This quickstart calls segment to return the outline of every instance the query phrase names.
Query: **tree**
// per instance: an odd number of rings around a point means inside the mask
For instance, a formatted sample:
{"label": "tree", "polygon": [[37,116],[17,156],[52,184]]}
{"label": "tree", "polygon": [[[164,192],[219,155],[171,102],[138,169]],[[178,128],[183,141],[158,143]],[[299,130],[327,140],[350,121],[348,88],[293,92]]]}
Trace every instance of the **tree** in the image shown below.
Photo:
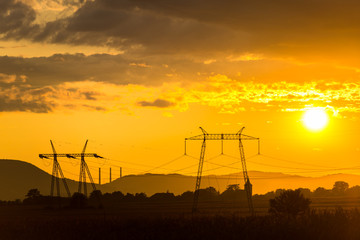
{"label": "tree", "polygon": [[33,199],[34,199],[38,198],[42,196],[40,193],[40,191],[36,188],[32,189],[30,189],[26,195],[26,198]]}
{"label": "tree", "polygon": [[179,200],[188,201],[193,201],[194,197],[194,192],[190,191],[187,191],[183,193],[179,196],[178,197]]}
{"label": "tree", "polygon": [[94,199],[99,200],[102,196],[102,192],[99,190],[95,190],[91,192],[89,198],[90,199]]}
{"label": "tree", "polygon": [[76,192],[76,193],[73,194],[71,198],[70,205],[71,207],[76,208],[83,208],[87,206],[87,202],[88,200],[86,196],[84,194]]}
{"label": "tree", "polygon": [[333,190],[332,188],[333,193],[341,195],[345,193],[345,191],[349,188],[349,184],[343,181],[337,181],[334,183]]}
{"label": "tree", "polygon": [[232,201],[236,200],[245,199],[246,197],[245,191],[240,189],[239,184],[231,184],[233,185],[228,185],[226,190],[222,193],[221,194],[221,198],[224,200],[232,200]]}
{"label": "tree", "polygon": [[138,201],[143,201],[147,200],[147,197],[145,193],[136,193],[135,196],[135,200]]}
{"label": "tree", "polygon": [[204,189],[200,189],[198,190],[199,192],[199,199],[202,200],[208,201],[209,200],[214,200],[219,196],[219,192],[213,187],[209,187]]}
{"label": "tree", "polygon": [[295,217],[300,214],[302,214],[308,211],[311,202],[310,199],[304,197],[300,189],[296,189],[298,190],[287,190],[283,191],[280,195],[274,198],[269,200],[270,205],[269,212],[276,215],[283,216],[291,217]]}
{"label": "tree", "polygon": [[113,200],[120,201],[124,198],[124,194],[120,191],[114,191],[111,195],[111,197]]}
{"label": "tree", "polygon": [[44,199],[42,195],[41,195],[39,190],[35,188],[34,189],[30,189],[26,195],[24,196],[26,197],[23,201],[24,204],[37,204],[41,203]]}
{"label": "tree", "polygon": [[226,190],[224,191],[235,191],[240,190],[239,184],[230,184],[232,185],[228,185]]}
{"label": "tree", "polygon": [[165,192],[167,193],[156,193],[150,197],[150,200],[155,201],[162,201],[166,202],[175,200],[176,199],[174,194],[169,192]]}
{"label": "tree", "polygon": [[313,193],[313,196],[316,197],[326,197],[331,196],[331,190],[328,190],[322,187],[318,187]]}
{"label": "tree", "polygon": [[346,194],[354,197],[359,197],[360,195],[360,186],[356,185],[357,186],[354,186],[350,188],[347,189]]}

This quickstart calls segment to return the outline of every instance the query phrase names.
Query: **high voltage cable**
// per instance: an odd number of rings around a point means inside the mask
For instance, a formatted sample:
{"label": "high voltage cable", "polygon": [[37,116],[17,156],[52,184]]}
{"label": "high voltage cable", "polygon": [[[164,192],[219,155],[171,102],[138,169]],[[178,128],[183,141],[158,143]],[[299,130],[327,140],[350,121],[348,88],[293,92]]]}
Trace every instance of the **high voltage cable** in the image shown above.
{"label": "high voltage cable", "polygon": [[[251,160],[252,161],[248,161],[248,162],[264,166],[279,168],[287,169],[302,170],[311,170],[309,171],[316,170],[324,170],[322,169],[313,169],[305,168],[293,167],[289,167],[276,165],[264,163],[258,162]],[[227,155],[228,156],[235,159],[240,159],[238,158],[233,156]],[[262,155],[257,155],[260,156]]]}
{"label": "high voltage cable", "polygon": [[[322,166],[314,164],[303,163],[284,159],[275,157],[265,154],[259,154],[246,158],[246,160],[251,163],[264,166],[284,169],[303,170],[307,171],[285,172],[282,173],[306,173],[325,172],[329,172],[343,170],[351,170],[360,169],[360,166],[349,167],[345,168],[335,168]],[[163,167],[168,165],[185,157],[188,157],[197,160],[199,158],[186,154],[161,164],[157,166],[152,166],[150,165],[131,162],[127,162],[127,161],[104,158],[104,162],[100,166],[107,166],[120,167],[119,165],[115,165],[110,162],[115,162],[120,164],[124,164],[122,163],[133,165],[150,168],[151,169],[145,170],[136,168],[128,167],[127,168],[141,172],[141,174],[150,172],[157,169],[161,169],[169,171],[173,173],[192,174],[196,174],[196,172],[187,172],[183,173],[182,171],[199,165],[196,163],[176,170],[165,168]],[[232,165],[236,164],[241,162],[239,157],[232,156],[227,154],[221,154],[204,160],[210,164],[218,166],[219,167],[204,170],[204,172],[208,172],[222,168],[226,168],[240,170],[240,168],[232,167]],[[301,165],[305,165],[318,168],[312,168],[290,167],[282,166],[260,162],[251,160],[252,161],[248,161],[250,159],[258,156],[262,156],[266,158],[272,159],[284,162]],[[228,157],[240,160],[226,165],[212,162],[209,160],[212,160],[222,156],[222,155]],[[99,165],[99,162],[88,160],[86,161]],[[74,166],[73,161],[68,161],[60,160],[65,162],[70,163]],[[92,169],[96,169],[99,167],[92,166],[88,167]],[[68,171],[64,171],[75,176],[77,175],[72,173]]]}
{"label": "high voltage cable", "polygon": [[271,156],[264,154],[259,154],[262,156],[276,160],[282,161],[284,162],[293,163],[301,165],[306,165],[314,167],[321,167],[323,168],[324,166],[317,165],[313,164],[303,163],[295,161],[286,160],[284,159]]}
{"label": "high voltage cable", "polygon": [[[233,169],[240,170],[240,168],[232,167],[228,167],[231,165],[233,165],[237,163],[239,163],[242,161],[238,161],[228,164],[229,165],[224,165],[210,162],[208,161],[214,159],[215,158],[211,158],[205,161],[211,164],[219,166],[220,167],[217,167],[205,170],[202,172],[206,172],[215,170],[223,168],[228,168]],[[258,154],[252,156],[247,158],[248,159],[252,158],[258,155]],[[231,155],[222,154],[218,156],[218,157],[222,155],[226,156],[230,156]],[[194,174],[197,172],[193,172],[190,174]],[[238,159],[237,157],[236,159]]]}
{"label": "high voltage cable", "polygon": [[[304,168],[290,167],[286,167],[275,165],[266,164],[252,161],[249,161],[249,162],[261,165],[274,167],[279,168],[295,169],[302,170],[310,170],[306,172],[283,172],[286,173],[299,173],[322,172],[333,171],[344,170],[348,170],[359,169],[360,167],[360,166],[349,167],[345,168],[331,168],[313,169]],[[227,155],[228,156],[236,159],[240,159],[238,158],[233,156]],[[260,155],[264,156],[263,154]],[[292,161],[287,161],[290,162]],[[270,157],[269,155],[268,157]]]}
{"label": "high voltage cable", "polygon": [[[143,172],[146,173],[162,167],[170,164],[182,158],[187,156],[195,159],[198,160],[198,159],[190,155],[182,155],[178,157],[162,164],[146,171]],[[208,160],[214,159],[220,156],[221,155],[217,155],[217,156],[211,158]],[[175,173],[179,171],[169,170]],[[190,165],[192,166],[185,167],[188,168],[193,166],[195,165]]]}
{"label": "high voltage cable", "polygon": [[324,172],[330,172],[342,170],[353,170],[360,169],[360,166],[353,166],[355,167],[343,168],[338,168],[330,169],[318,170],[303,172],[282,172],[285,173],[309,173]]}
{"label": "high voltage cable", "polygon": [[153,168],[150,169],[144,172],[144,173],[149,172],[162,167],[170,164],[184,157],[186,155],[182,155],[178,157],[162,164]]}
{"label": "high voltage cable", "polygon": [[[107,158],[107,160],[120,163],[125,163],[138,166],[149,168],[154,168],[154,166],[144,164],[134,163],[124,161],[120,160],[110,159]],[[171,171],[171,170],[166,168],[160,167],[157,168],[162,168],[160,169]],[[141,170],[139,169],[140,171],[144,171],[143,169]]]}
{"label": "high voltage cable", "polygon": [[183,170],[188,169],[192,167],[198,166],[198,163],[191,165],[180,169],[173,171],[176,172],[174,173],[179,172]]}

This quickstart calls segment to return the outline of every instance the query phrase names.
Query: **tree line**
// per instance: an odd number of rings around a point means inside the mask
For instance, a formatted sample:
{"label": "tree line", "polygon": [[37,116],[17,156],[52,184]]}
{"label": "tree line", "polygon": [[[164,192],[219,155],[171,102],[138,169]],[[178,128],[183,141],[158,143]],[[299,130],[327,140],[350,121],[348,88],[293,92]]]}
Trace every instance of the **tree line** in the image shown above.
{"label": "tree line", "polygon": [[[50,204],[59,200],[60,198],[64,205],[75,206],[83,206],[94,205],[101,199],[102,204],[114,204],[122,202],[160,202],[183,201],[192,201],[194,197],[194,191],[187,191],[181,194],[177,195],[170,192],[156,193],[148,197],[145,193],[137,193],[133,194],[129,193],[125,194],[119,191],[104,194],[99,190],[93,191],[87,198],[85,195],[75,192],[71,198],[46,196],[42,195],[38,189],[30,189],[26,195],[24,200],[6,201],[0,201],[0,205],[43,204]],[[298,190],[305,198],[328,197],[360,197],[360,186],[349,187],[349,184],[343,181],[337,181],[334,184],[332,189],[327,189],[320,187],[312,191],[306,188],[299,188]],[[233,184],[227,186],[226,190],[221,193],[213,187],[204,188],[199,190],[199,201],[246,201],[246,192],[242,189],[240,189],[239,184]],[[257,194],[253,196],[253,200],[265,200],[274,199],[288,190],[282,189],[277,189],[277,190],[269,192],[265,194]]]}

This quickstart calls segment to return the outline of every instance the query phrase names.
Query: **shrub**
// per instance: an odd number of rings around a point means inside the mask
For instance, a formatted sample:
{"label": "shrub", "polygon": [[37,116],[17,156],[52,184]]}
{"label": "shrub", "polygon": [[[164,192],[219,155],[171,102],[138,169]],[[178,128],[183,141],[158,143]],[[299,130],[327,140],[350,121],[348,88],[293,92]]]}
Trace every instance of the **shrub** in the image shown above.
{"label": "shrub", "polygon": [[86,196],[84,194],[76,192],[76,193],[73,194],[71,198],[70,205],[71,207],[76,208],[83,208],[87,206],[87,202],[88,200]]}
{"label": "shrub", "polygon": [[300,189],[296,189],[298,190],[287,190],[283,191],[280,195],[274,198],[269,200],[270,205],[269,212],[276,215],[285,216],[290,216],[295,217],[300,214],[302,214],[309,210],[310,203],[311,203],[310,199],[304,197]]}

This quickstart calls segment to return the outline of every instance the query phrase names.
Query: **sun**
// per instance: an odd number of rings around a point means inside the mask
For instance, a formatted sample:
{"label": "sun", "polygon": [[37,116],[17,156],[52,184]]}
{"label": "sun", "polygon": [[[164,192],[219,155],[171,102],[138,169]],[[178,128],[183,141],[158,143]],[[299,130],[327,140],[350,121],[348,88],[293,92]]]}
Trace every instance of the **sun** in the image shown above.
{"label": "sun", "polygon": [[308,110],[304,113],[303,118],[302,120],[304,124],[309,130],[316,131],[322,130],[328,124],[329,118],[326,112],[323,108],[313,108]]}

